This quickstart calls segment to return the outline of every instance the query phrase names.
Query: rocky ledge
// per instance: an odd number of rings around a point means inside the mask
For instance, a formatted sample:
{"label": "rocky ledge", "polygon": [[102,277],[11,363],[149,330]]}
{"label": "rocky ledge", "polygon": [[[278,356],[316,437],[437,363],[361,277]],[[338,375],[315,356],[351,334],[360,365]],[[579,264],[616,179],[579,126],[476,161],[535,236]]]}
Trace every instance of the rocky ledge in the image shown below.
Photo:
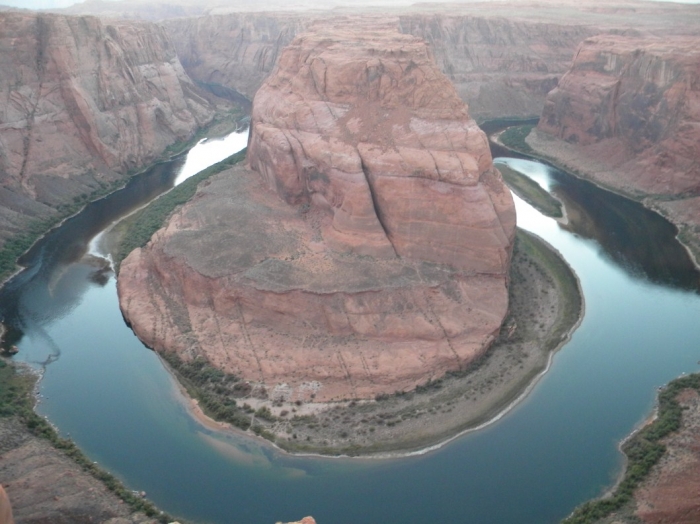
{"label": "rocky ledge", "polygon": [[508,308],[508,275],[516,225],[512,197],[492,163],[486,137],[471,118],[452,85],[436,67],[425,42],[386,26],[341,20],[295,38],[282,54],[277,69],[255,95],[248,155],[250,169],[240,166],[212,180],[154,236],[145,248],[134,251],[122,264],[118,281],[121,309],[139,337],[158,351],[174,351],[186,360],[202,356],[223,370],[247,380],[259,396],[287,401],[362,398],[411,389],[448,371],[461,369],[484,353],[497,334]]}

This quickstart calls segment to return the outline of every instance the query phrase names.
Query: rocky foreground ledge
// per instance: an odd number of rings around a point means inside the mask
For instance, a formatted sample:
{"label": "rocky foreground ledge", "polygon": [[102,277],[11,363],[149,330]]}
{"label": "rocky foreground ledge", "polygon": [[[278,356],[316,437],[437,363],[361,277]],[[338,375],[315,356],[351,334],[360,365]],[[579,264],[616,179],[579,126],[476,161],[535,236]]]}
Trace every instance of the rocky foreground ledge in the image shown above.
{"label": "rocky foreground ledge", "polygon": [[378,395],[410,390],[450,371],[458,371],[482,355],[497,336],[508,309],[508,278],[515,228],[513,199],[492,163],[488,143],[447,78],[437,69],[425,41],[396,32],[395,25],[366,25],[357,20],[339,20],[296,38],[281,56],[276,70],[259,91],[254,102],[248,156],[251,169],[239,168],[201,188],[194,200],[174,215],[145,248],[136,250],[122,264],[118,280],[121,309],[140,339],[158,351],[175,352],[185,361],[201,357],[220,369],[244,379],[257,396],[276,402],[372,399]]}

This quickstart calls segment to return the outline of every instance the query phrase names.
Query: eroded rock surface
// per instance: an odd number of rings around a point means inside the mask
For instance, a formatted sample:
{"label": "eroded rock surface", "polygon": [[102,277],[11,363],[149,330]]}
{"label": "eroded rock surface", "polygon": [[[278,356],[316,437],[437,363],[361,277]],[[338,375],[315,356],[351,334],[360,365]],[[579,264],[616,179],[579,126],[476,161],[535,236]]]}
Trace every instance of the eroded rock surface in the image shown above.
{"label": "eroded rock surface", "polygon": [[610,35],[585,39],[578,51],[571,69],[549,95],[536,133],[527,138],[529,143],[535,148],[603,184],[639,199],[646,199],[647,204],[660,210],[684,230],[684,239],[698,255],[700,243],[700,163],[700,37],[629,37]]}
{"label": "eroded rock surface", "polygon": [[0,524],[22,523],[31,524],[49,523],[56,524],[96,523],[113,524],[154,524],[158,522],[140,513],[132,513],[131,509],[102,483],[84,471],[81,466],[52,446],[48,441],[32,435],[20,421],[11,417],[0,418],[0,476],[11,502],[15,521],[8,519],[2,487],[0,487]]}
{"label": "eroded rock surface", "polygon": [[7,12],[0,14],[0,67],[4,73],[0,76],[0,204],[0,241],[23,229],[31,218],[50,216],[60,205],[73,203],[75,198],[107,186],[117,178],[154,160],[172,143],[189,138],[197,128],[213,119],[213,107],[199,93],[184,71],[166,32],[153,24],[137,22],[103,22],[96,18]]}
{"label": "eroded rock surface", "polygon": [[159,351],[177,351],[184,359],[202,355],[214,364],[265,389],[270,398],[325,400],[368,397],[412,388],[447,371],[462,368],[483,353],[498,332],[507,309],[507,279],[515,227],[513,199],[492,165],[488,144],[449,82],[436,68],[425,42],[384,25],[356,26],[341,21],[296,38],[280,57],[279,67],[257,94],[254,104],[248,159],[254,172],[240,166],[214,178],[143,249],[134,251],[122,264],[118,282],[122,311],[140,338]]}
{"label": "eroded rock surface", "polygon": [[700,111],[700,37],[654,38],[633,38],[611,35],[586,39],[577,52],[572,68],[549,95],[538,128],[543,131],[595,152],[616,169],[609,176],[611,184],[651,194],[675,195],[700,190]]}
{"label": "eroded rock surface", "polygon": [[[462,99],[469,104],[471,115],[478,119],[540,115],[547,94],[571,65],[571,60],[582,39],[604,33],[631,34],[647,31],[659,36],[671,34],[697,34],[700,29],[700,7],[693,5],[625,0],[612,3],[597,0],[579,1],[543,0],[536,2],[476,2],[444,4],[437,2],[400,6],[395,2],[378,10],[359,6],[328,11],[330,5],[318,2],[316,10],[304,9],[301,3],[279,9],[268,7],[269,12],[238,12],[259,9],[243,6],[208,9],[208,16],[167,20],[164,25],[173,38],[180,58],[189,74],[198,81],[233,88],[251,98],[273,68],[282,50],[295,35],[306,30],[315,21],[337,16],[340,12],[373,14],[383,20],[394,18],[400,31],[426,40],[431,48],[439,68],[453,83]],[[82,4],[75,9],[88,9]]]}

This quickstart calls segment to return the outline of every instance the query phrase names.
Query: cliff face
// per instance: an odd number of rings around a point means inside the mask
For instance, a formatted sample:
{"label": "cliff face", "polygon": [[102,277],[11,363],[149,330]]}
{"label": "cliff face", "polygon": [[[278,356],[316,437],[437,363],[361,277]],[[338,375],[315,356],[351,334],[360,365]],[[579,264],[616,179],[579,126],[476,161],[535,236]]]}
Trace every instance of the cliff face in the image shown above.
{"label": "cliff face", "polygon": [[525,20],[467,15],[440,15],[410,15],[400,17],[401,31],[425,39],[430,45],[439,66],[455,85],[462,99],[468,102],[472,114],[485,118],[508,116],[527,116],[539,114],[549,91],[556,86],[558,79],[569,68],[572,54],[581,40],[596,33],[598,29],[588,26],[551,23],[541,23]]}
{"label": "cliff face", "polygon": [[395,33],[389,28],[378,34],[342,35],[354,44],[346,48],[322,29],[298,38],[284,50],[274,77],[270,77],[255,95],[248,154],[251,168],[261,173],[269,187],[290,205],[311,205],[331,211],[332,219],[322,233],[339,251],[354,251],[379,256],[399,256],[447,264],[472,271],[502,275],[506,273],[513,228],[513,201],[493,168],[487,140],[472,119],[447,78],[438,71],[427,45],[420,39]]}
{"label": "cliff face", "polygon": [[176,350],[184,359],[202,355],[218,366],[264,388],[272,399],[325,401],[343,398],[365,398],[411,388],[451,369],[460,369],[484,352],[498,331],[507,309],[507,280],[515,226],[513,199],[492,165],[488,144],[448,80],[438,71],[424,42],[376,23],[348,32],[345,21],[315,27],[313,32],[296,38],[282,53],[276,71],[259,90],[254,101],[248,159],[256,173],[240,167],[213,180],[143,248],[132,253],[122,264],[118,281],[122,311],[140,338],[158,350]]}
{"label": "cliff face", "polygon": [[569,143],[591,151],[599,161],[607,161],[615,171],[608,181],[614,186],[643,193],[672,195],[700,192],[700,92],[700,37],[653,38],[630,38],[610,35],[594,37],[584,41],[578,50],[571,68],[548,97],[538,128]]}
{"label": "cliff face", "polygon": [[294,13],[275,14],[271,13],[235,13],[223,15],[213,15],[196,18],[168,20],[164,24],[173,41],[182,64],[193,79],[206,84],[222,85],[234,89],[250,99],[273,69],[283,48],[290,43],[296,34],[303,31],[317,16]]}
{"label": "cliff face", "polygon": [[197,128],[212,119],[212,106],[201,96],[185,73],[164,30],[152,24],[133,22],[107,24],[95,18],[11,13],[2,13],[0,17],[0,66],[3,72],[0,78],[0,192],[1,239],[23,228],[29,218],[51,214],[54,208],[101,187],[129,171],[154,161],[172,143],[190,137]]}
{"label": "cliff face", "polygon": [[[439,68],[453,83],[462,99],[469,103],[471,113],[481,117],[528,116],[540,113],[546,95],[569,66],[574,51],[580,40],[597,33],[596,29],[577,25],[508,20],[500,17],[438,14],[411,14],[394,18],[401,32],[424,39],[429,43]],[[290,13],[281,14],[261,13],[236,13],[192,19],[171,20],[164,23],[177,48],[178,54],[189,74],[198,81],[231,87],[251,98],[275,65],[281,51],[297,33],[306,29],[316,20],[327,18],[331,15]]]}

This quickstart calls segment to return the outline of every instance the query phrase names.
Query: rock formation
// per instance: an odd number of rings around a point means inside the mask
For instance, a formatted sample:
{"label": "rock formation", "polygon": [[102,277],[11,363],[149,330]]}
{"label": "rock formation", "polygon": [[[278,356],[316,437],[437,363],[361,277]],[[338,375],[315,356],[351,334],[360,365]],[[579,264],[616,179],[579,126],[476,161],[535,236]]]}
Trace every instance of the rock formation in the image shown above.
{"label": "rock formation", "polygon": [[[394,18],[401,32],[414,35],[427,41],[441,70],[452,81],[462,99],[469,104],[471,115],[477,119],[540,115],[547,94],[571,65],[571,58],[582,39],[603,33],[636,33],[642,29],[657,34],[698,34],[700,10],[695,6],[668,3],[621,0],[614,3],[592,0],[586,2],[542,0],[537,2],[474,2],[442,5],[437,3],[398,7],[383,7],[382,20]],[[232,12],[231,6],[228,10],[209,8],[209,16],[166,20],[165,26],[175,42],[177,53],[191,77],[202,83],[221,85],[234,89],[251,98],[273,68],[282,50],[296,34],[307,29],[315,21],[337,16],[337,11],[303,10],[284,12],[270,7],[268,12]],[[328,4],[319,3],[318,8],[328,9]],[[359,7],[354,11],[346,6],[345,12],[361,11]]]}
{"label": "rock formation", "polygon": [[213,107],[200,94],[184,72],[166,32],[153,24],[134,22],[105,23],[96,18],[7,12],[0,14],[0,66],[3,72],[0,78],[0,191],[0,241],[23,229],[31,218],[51,215],[57,207],[108,185],[120,176],[154,161],[170,144],[190,137],[198,127],[213,119]]}
{"label": "rock formation", "polygon": [[612,35],[601,35],[584,41],[577,52],[571,69],[549,95],[538,128],[539,132],[528,139],[533,147],[590,176],[600,183],[637,198],[649,197],[648,204],[661,210],[682,228],[688,228],[696,245],[700,232],[700,163],[700,37],[628,37]]}
{"label": "rock formation", "polygon": [[343,20],[314,27],[314,32],[299,36],[283,51],[275,72],[258,91],[254,102],[248,159],[254,174],[242,167],[214,179],[142,249],[134,251],[122,264],[118,280],[121,310],[141,339],[159,351],[175,351],[186,359],[199,355],[264,389],[271,399],[328,401],[343,398],[367,398],[409,388],[465,366],[482,354],[496,335],[507,310],[507,282],[516,218],[511,196],[493,166],[485,135],[475,124],[448,79],[439,72],[424,41],[395,31],[393,25],[361,25],[359,20]]}
{"label": "rock formation", "polygon": [[[428,41],[438,65],[456,87],[463,100],[469,103],[471,112],[482,117],[539,115],[546,95],[569,66],[573,52],[582,39],[595,34],[599,31],[586,26],[545,24],[528,21],[513,21],[498,17],[420,13],[397,16],[395,20],[401,32],[413,35]],[[229,14],[167,21],[165,25],[172,37],[183,65],[192,77],[206,84],[222,85],[233,88],[251,98],[272,70],[282,50],[296,34],[305,30],[316,20],[328,18],[329,14],[287,13],[233,13]]]}
{"label": "rock formation", "polygon": [[[307,516],[298,521],[287,523],[288,524],[316,524],[316,522],[314,518],[310,516]],[[283,524],[281,522],[277,524]]]}
{"label": "rock formation", "polygon": [[596,151],[596,158],[606,158],[615,171],[613,184],[639,190],[645,193],[670,195],[700,191],[700,109],[700,37],[658,38],[636,38],[608,35],[585,39],[577,52],[572,67],[549,95],[538,128],[573,144]]}

